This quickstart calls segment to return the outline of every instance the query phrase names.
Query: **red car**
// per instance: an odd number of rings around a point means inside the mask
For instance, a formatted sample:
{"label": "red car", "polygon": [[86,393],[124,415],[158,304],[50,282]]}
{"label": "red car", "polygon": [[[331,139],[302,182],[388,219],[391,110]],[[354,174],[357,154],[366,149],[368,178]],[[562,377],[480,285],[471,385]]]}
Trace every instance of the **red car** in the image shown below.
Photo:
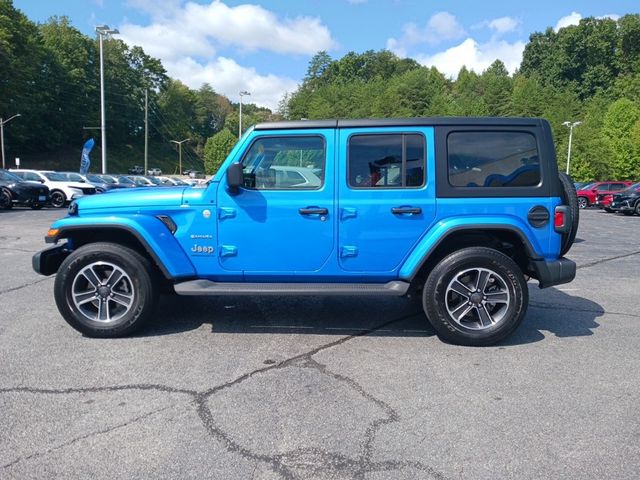
{"label": "red car", "polygon": [[[632,183],[631,181],[607,181],[603,182],[594,182],[583,187],[577,191],[578,201],[579,208],[585,208],[594,205],[598,205],[598,196],[600,195],[604,196],[609,193],[615,193],[624,190],[629,187]],[[609,205],[611,200],[609,199]]]}

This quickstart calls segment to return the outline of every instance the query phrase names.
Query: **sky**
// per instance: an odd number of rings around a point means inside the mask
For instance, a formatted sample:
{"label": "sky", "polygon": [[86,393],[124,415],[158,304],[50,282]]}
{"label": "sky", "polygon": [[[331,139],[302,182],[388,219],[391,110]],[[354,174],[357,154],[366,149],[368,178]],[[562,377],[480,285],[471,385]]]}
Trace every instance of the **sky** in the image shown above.
{"label": "sky", "polygon": [[575,24],[582,18],[591,16],[616,18],[628,13],[640,13],[638,1],[610,0],[606,2],[591,0],[518,2],[514,1],[342,0],[256,0],[252,2],[228,0],[15,0],[13,4],[35,22],[43,22],[53,15],[69,17],[73,25],[87,35],[94,35],[95,25],[106,24],[121,31],[116,37],[131,45],[141,45],[148,54],[161,59],[168,74],[192,88],[208,83],[218,92],[237,102],[239,91],[248,91],[252,96],[242,101],[275,109],[285,93],[293,93],[304,77],[311,57],[320,50],[326,50],[332,58],[339,59],[348,52],[387,49],[402,57],[412,58],[426,66],[434,66],[453,79],[463,65],[480,73],[496,59],[502,60],[511,73],[519,66],[524,48],[531,33],[550,27],[556,29]]}

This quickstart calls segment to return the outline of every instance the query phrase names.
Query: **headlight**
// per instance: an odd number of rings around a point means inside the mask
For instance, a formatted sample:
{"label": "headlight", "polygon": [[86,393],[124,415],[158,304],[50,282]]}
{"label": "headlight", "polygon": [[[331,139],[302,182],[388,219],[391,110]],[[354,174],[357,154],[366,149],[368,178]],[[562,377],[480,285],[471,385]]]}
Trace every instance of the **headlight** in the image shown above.
{"label": "headlight", "polygon": [[68,213],[70,216],[74,216],[78,214],[78,206],[76,202],[74,201],[69,205],[68,209]]}

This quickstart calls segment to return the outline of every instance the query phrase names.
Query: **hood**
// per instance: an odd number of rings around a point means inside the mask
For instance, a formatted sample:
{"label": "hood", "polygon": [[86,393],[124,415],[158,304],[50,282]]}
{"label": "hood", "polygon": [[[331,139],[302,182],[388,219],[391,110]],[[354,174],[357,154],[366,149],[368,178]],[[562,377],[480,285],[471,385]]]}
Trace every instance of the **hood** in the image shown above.
{"label": "hood", "polygon": [[86,196],[76,200],[80,214],[85,210],[108,209],[142,209],[150,207],[168,207],[179,206],[182,202],[183,193],[186,187],[165,187],[159,188],[113,189],[101,194]]}

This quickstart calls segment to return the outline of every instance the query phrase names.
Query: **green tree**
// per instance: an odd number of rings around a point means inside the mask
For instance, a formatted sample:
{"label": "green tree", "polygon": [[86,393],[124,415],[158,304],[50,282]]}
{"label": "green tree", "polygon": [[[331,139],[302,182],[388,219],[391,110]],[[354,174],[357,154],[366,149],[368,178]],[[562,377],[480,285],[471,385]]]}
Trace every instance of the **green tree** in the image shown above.
{"label": "green tree", "polygon": [[224,128],[213,136],[207,139],[204,149],[204,162],[206,174],[211,175],[215,174],[222,163],[226,158],[234,146],[238,138],[227,129]]}
{"label": "green tree", "polygon": [[640,120],[640,108],[630,100],[623,98],[616,101],[610,105],[605,115],[603,126],[603,135],[607,140],[611,148],[612,155],[611,162],[611,169],[613,174],[616,179],[635,179],[640,177],[640,163],[637,156],[638,152],[638,145],[635,144],[633,136],[637,124]]}

